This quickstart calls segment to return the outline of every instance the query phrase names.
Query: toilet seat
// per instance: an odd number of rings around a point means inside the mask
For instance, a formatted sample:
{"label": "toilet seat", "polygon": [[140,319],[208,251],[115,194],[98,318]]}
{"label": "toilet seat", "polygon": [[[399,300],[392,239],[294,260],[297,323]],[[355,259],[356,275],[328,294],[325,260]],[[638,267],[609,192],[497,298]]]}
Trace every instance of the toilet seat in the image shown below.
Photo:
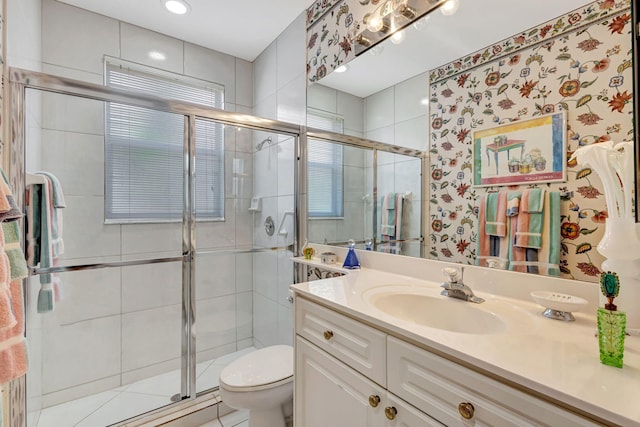
{"label": "toilet seat", "polygon": [[293,347],[286,345],[276,345],[257,350],[241,357],[232,362],[221,371],[219,379],[220,386],[229,391],[246,392],[273,388],[293,381]]}

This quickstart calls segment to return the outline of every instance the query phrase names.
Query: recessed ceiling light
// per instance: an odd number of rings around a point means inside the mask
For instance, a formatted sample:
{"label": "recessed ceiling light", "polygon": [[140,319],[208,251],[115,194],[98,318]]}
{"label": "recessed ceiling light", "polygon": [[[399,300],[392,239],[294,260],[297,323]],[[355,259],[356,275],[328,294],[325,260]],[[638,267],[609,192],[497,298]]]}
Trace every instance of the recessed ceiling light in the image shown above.
{"label": "recessed ceiling light", "polygon": [[350,67],[346,64],[342,64],[334,70],[337,73],[341,73],[346,72],[349,68]]}
{"label": "recessed ceiling light", "polygon": [[175,14],[181,15],[185,14],[190,11],[190,6],[183,0],[162,0],[166,9]]}

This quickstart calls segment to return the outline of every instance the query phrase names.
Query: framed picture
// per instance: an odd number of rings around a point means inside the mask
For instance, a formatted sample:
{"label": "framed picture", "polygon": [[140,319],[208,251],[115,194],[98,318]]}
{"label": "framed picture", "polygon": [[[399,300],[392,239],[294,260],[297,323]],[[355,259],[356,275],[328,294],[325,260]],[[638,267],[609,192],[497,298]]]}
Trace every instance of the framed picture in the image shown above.
{"label": "framed picture", "polygon": [[559,182],[566,181],[566,113],[563,111],[514,122],[487,129],[475,131],[473,135],[473,185],[477,187],[511,185],[515,185],[542,182]]}

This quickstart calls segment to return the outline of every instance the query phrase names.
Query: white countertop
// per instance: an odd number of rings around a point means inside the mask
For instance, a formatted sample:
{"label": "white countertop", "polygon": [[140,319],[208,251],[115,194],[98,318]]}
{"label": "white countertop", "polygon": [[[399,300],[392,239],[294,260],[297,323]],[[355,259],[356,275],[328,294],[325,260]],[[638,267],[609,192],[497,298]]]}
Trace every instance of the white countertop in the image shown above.
{"label": "white countertop", "polygon": [[[485,292],[479,288],[499,288],[494,282],[476,286],[465,280],[478,296],[485,298],[482,309],[492,311],[507,321],[508,329],[492,334],[465,334],[427,327],[393,317],[381,311],[366,301],[373,288],[389,285],[429,288],[435,298],[443,298],[448,303],[473,304],[439,295],[440,276],[434,276],[432,267],[426,268],[433,281],[416,278],[416,274],[406,275],[367,268],[365,261],[361,270],[344,270],[334,265],[332,269],[347,272],[344,276],[296,284],[291,287],[296,295],[315,301],[355,318],[360,319],[393,335],[413,341],[462,362],[548,397],[612,423],[627,426],[640,424],[640,336],[626,336],[625,344],[624,365],[622,369],[604,365],[599,362],[598,339],[594,336],[597,329],[593,302],[584,312],[574,313],[576,321],[566,322],[542,318],[543,308],[529,299],[511,297],[514,292],[504,292],[508,296]],[[539,277],[508,272],[496,272],[507,278],[531,278],[527,282],[542,284]],[[408,265],[433,265],[434,261],[422,260],[390,260]],[[564,285],[562,279],[546,278],[546,282],[552,281],[555,289]],[[296,258],[296,262],[310,264],[321,268],[327,265]],[[468,267],[478,270],[472,278],[482,277],[482,269]],[[590,286],[586,294],[593,297],[593,290]]]}

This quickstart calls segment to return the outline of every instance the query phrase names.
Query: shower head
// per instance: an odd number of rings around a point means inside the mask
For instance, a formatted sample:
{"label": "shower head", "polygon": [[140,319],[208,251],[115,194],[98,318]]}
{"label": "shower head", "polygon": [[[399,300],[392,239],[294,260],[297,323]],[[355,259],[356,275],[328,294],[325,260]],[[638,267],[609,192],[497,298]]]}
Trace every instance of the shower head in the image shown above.
{"label": "shower head", "polygon": [[258,151],[262,150],[262,149],[265,144],[271,144],[272,140],[273,139],[269,136],[258,144],[256,146],[256,151]]}

